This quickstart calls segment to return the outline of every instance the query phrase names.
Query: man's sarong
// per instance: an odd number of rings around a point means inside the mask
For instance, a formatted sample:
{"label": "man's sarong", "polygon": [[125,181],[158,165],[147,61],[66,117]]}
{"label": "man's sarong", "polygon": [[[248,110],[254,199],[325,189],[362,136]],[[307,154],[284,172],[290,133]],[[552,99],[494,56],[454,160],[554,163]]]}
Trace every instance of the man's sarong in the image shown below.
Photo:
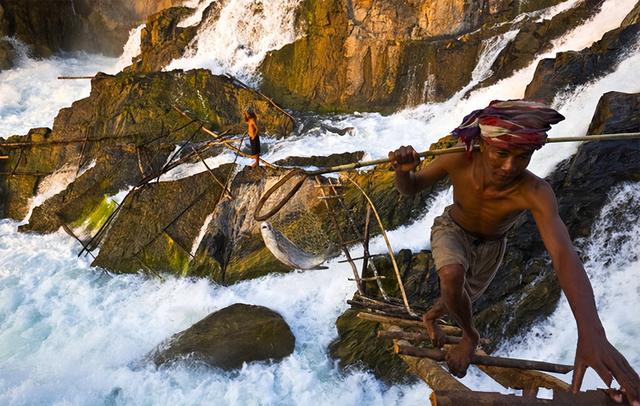
{"label": "man's sarong", "polygon": [[442,215],[436,218],[431,233],[431,244],[433,258],[438,272],[443,266],[457,264],[462,265],[466,271],[464,286],[472,302],[479,298],[493,279],[502,261],[506,245],[506,237],[494,240],[486,240],[470,234],[456,223],[450,215],[450,211],[453,206],[447,206]]}

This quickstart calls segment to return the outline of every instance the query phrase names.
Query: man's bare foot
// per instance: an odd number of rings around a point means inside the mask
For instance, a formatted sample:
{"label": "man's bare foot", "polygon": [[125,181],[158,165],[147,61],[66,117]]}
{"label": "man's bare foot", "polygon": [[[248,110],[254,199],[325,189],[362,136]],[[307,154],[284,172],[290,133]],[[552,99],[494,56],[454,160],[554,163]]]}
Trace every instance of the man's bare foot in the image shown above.
{"label": "man's bare foot", "polygon": [[425,328],[434,348],[441,348],[445,345],[446,341],[446,335],[440,328],[437,324],[435,319],[427,318],[426,316],[422,318],[425,325]]}
{"label": "man's bare foot", "polygon": [[460,378],[465,376],[469,365],[473,357],[479,338],[471,338],[465,335],[462,339],[460,343],[447,352],[445,359],[447,363],[450,373]]}

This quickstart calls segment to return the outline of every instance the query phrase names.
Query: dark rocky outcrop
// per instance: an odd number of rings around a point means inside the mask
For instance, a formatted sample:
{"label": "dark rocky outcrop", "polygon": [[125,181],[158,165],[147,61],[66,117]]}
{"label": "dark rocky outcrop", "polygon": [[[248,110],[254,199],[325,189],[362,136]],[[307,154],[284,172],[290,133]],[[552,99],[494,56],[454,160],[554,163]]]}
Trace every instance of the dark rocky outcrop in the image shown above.
{"label": "dark rocky outcrop", "polygon": [[154,363],[159,366],[183,359],[203,362],[209,366],[229,370],[241,368],[244,362],[266,361],[271,360],[278,361],[292,353],[295,345],[295,338],[286,322],[279,314],[265,307],[237,303],[211,314],[187,329],[175,335],[166,343],[159,346],[150,356]]}
{"label": "dark rocky outcrop", "polygon": [[146,24],[141,33],[141,53],[132,60],[133,64],[124,70],[127,71],[148,72],[160,70],[171,62],[173,59],[181,57],[184,53],[187,46],[197,33],[197,26],[193,26],[184,28],[178,27],[178,23],[185,17],[193,12],[193,9],[185,7],[175,7],[160,12],[149,17]]}
{"label": "dark rocky outcrop", "polygon": [[597,41],[590,47],[578,52],[573,51],[558,53],[555,58],[544,59],[539,62],[533,80],[526,88],[525,97],[544,100],[550,104],[558,92],[570,90],[603,76],[615,70],[623,56],[638,43],[638,37],[640,30],[640,23],[634,23],[606,33],[601,40]]}
{"label": "dark rocky outcrop", "polygon": [[326,156],[321,156],[299,157],[293,156],[274,162],[278,165],[289,166],[298,166],[303,167],[307,166],[324,167],[329,167],[353,163],[360,161],[364,155],[364,151],[358,151],[354,152],[346,152],[338,154],[333,154]]}
{"label": "dark rocky outcrop", "polygon": [[16,49],[12,43],[6,39],[0,37],[0,71],[10,69],[14,66],[17,55]]}
{"label": "dark rocky outcrop", "polygon": [[492,66],[493,74],[476,87],[482,87],[491,85],[502,79],[509,77],[512,73],[529,65],[539,53],[549,50],[552,46],[551,41],[557,38],[571,29],[582,23],[597,12],[602,5],[603,0],[588,0],[578,4],[574,7],[559,14],[550,19],[539,21],[528,21],[521,25],[516,36],[499,54]]}
{"label": "dark rocky outcrop", "polygon": [[56,52],[82,50],[116,56],[122,52],[122,48],[129,36],[129,30],[142,23],[147,16],[168,7],[179,4],[183,0],[137,0],[133,1],[123,0],[0,0],[0,36],[13,36],[31,47],[34,56],[47,57]]}
{"label": "dark rocky outcrop", "polygon": [[[483,296],[474,305],[476,324],[482,336],[491,340],[488,350],[507,339],[523,332],[533,323],[549,315],[556,307],[561,291],[532,216],[528,214],[521,217],[510,233],[507,253],[495,279]],[[567,226],[570,235],[580,252],[582,242],[590,235],[595,220],[606,202],[611,190],[622,182],[640,182],[640,140],[627,141],[589,142],[581,145],[575,156],[563,162],[548,179],[557,196],[560,216]],[[352,310],[339,317],[338,328],[339,337],[331,346],[331,354],[339,358],[343,366],[361,364],[375,372],[377,376],[390,381],[401,379],[397,365],[390,361],[387,367],[377,361],[370,353],[383,357],[380,343],[374,333],[380,326],[376,323],[364,322],[355,318]],[[592,134],[640,131],[640,122],[636,114],[640,103],[640,95],[609,92],[601,98],[589,129]],[[428,306],[438,295],[438,282],[430,252],[426,251],[414,254],[402,250],[397,257],[407,295],[415,306]],[[395,278],[387,260],[377,260],[377,269],[388,278],[385,288],[399,297],[393,282]],[[377,288],[370,283],[368,293],[375,293]]]}

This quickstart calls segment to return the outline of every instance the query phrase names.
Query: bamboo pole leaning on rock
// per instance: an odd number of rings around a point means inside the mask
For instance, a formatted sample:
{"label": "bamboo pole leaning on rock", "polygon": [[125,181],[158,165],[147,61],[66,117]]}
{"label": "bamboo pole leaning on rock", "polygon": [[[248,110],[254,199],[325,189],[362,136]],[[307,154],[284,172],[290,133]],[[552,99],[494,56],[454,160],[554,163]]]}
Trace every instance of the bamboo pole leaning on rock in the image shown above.
{"label": "bamboo pole leaning on rock", "polygon": [[[477,367],[494,380],[506,388],[521,389],[525,395],[532,396],[536,396],[539,388],[545,388],[556,391],[569,391],[570,385],[560,379],[546,373],[534,370],[517,370],[510,368],[499,367],[495,366],[477,365]],[[475,352],[480,355],[487,355],[482,349],[478,348]]]}
{"label": "bamboo pole leaning on rock", "polygon": [[[376,337],[389,339],[404,340],[409,342],[416,341],[421,342],[426,341],[430,341],[430,339],[426,333],[422,332],[409,331],[399,330],[390,331],[386,330],[379,330]],[[451,336],[447,335],[445,338],[445,343],[450,344],[457,344],[461,341],[461,337],[455,336]]]}
{"label": "bamboo pole leaning on rock", "polygon": [[88,79],[94,79],[94,76],[58,76],[57,79],[62,80],[71,80]]}
{"label": "bamboo pole leaning on rock", "polygon": [[[414,320],[410,320],[399,318],[380,315],[364,312],[358,312],[357,317],[362,319],[381,323],[385,323],[395,325],[402,327],[416,327],[424,329],[424,324],[422,321]],[[462,335],[462,330],[458,327],[440,324],[438,325],[444,333],[448,335]]]}
{"label": "bamboo pole leaning on rock", "polygon": [[[565,374],[573,370],[574,366],[570,365],[557,364],[539,361],[498,357],[476,354],[472,358],[471,364],[478,365],[494,366],[519,369],[535,370]],[[436,361],[444,361],[446,353],[440,349],[432,348],[419,348],[409,345],[404,345],[396,344],[393,351],[398,354],[409,355],[419,357],[426,357]]]}
{"label": "bamboo pole leaning on rock", "polygon": [[[436,362],[428,358],[415,357],[410,355],[398,354],[399,356],[411,370],[434,390],[447,390],[459,392],[472,392],[463,384],[446,371]],[[401,330],[398,326],[386,324],[383,324],[383,328],[389,331],[396,332]],[[394,340],[394,344],[408,345],[408,342],[401,340]]]}

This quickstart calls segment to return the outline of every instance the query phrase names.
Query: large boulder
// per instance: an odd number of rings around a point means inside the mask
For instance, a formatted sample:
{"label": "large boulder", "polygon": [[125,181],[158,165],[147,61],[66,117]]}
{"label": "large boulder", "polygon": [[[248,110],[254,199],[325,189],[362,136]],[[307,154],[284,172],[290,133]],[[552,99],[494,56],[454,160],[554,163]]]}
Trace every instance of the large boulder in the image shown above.
{"label": "large boulder", "polygon": [[151,355],[153,362],[158,366],[185,358],[203,362],[211,366],[228,370],[241,368],[244,363],[257,361],[280,360],[293,352],[295,345],[295,338],[286,322],[279,314],[265,307],[237,303],[211,314],[187,329],[171,337],[168,342],[160,345]]}
{"label": "large boulder", "polygon": [[81,50],[117,56],[122,52],[122,48],[128,38],[130,30],[144,21],[147,16],[168,7],[179,4],[184,0],[137,0],[133,1],[123,0],[50,0],[46,1],[36,0],[0,0],[0,36],[12,36],[30,46],[35,56],[47,57],[56,52]]}

